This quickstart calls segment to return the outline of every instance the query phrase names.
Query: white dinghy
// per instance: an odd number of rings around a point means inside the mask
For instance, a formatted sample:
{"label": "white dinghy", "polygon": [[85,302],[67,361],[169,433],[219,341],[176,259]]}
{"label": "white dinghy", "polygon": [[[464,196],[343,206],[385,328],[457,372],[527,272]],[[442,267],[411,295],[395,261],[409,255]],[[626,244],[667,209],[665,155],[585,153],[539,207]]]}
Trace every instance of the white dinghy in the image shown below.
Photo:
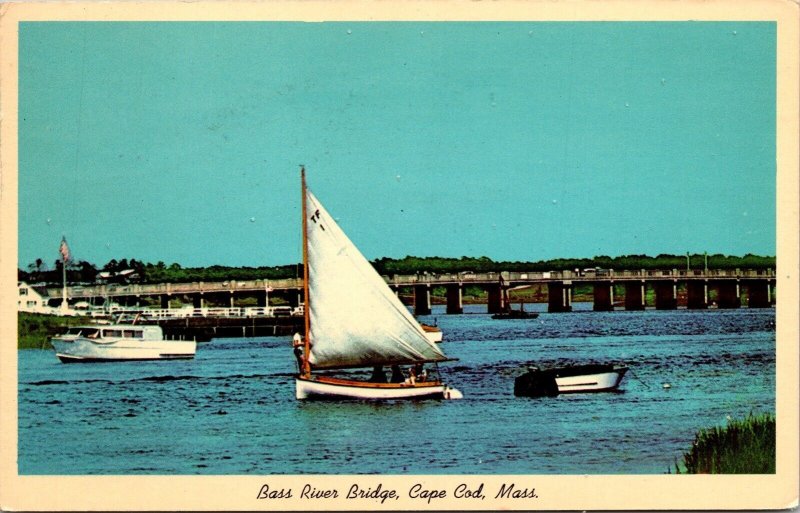
{"label": "white dinghy", "polygon": [[542,370],[535,367],[530,367],[527,373],[515,379],[514,394],[518,396],[536,397],[547,396],[554,396],[559,394],[616,391],[619,385],[628,369],[626,366],[609,364],[589,364],[585,365],[575,365]]}
{"label": "white dinghy", "polygon": [[[298,344],[299,373],[296,377],[296,399],[365,399],[369,400],[434,398],[451,399],[462,398],[461,393],[425,371],[414,373],[414,368],[449,360],[441,350],[425,336],[424,331],[367,260],[352,243],[314,195],[306,188],[305,171],[301,168],[302,198],[302,216],[305,308],[305,337]],[[333,371],[373,368],[373,379],[363,380],[333,375]],[[383,366],[391,366],[397,375],[400,366],[410,366],[408,378],[401,382],[385,380]]]}

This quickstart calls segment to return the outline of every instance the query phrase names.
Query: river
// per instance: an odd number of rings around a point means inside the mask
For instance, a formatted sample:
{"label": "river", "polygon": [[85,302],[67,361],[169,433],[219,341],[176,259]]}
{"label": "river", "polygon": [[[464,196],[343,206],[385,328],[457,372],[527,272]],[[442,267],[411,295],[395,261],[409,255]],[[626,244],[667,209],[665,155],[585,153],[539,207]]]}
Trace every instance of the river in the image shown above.
{"label": "river", "polygon": [[[577,304],[573,313],[547,314],[543,304],[526,307],[543,313],[533,320],[491,320],[483,306],[466,306],[466,315],[445,315],[439,306],[421,321],[438,323],[444,333],[443,351],[459,360],[440,365],[444,378],[464,394],[462,401],[376,402],[301,402],[294,399],[294,361],[289,337],[227,338],[199,345],[195,360],[185,361],[61,365],[52,351],[19,350],[19,474],[27,474],[455,474],[665,474],[691,445],[695,431],[754,413],[775,412],[775,313],[773,309],[688,311],[591,312],[591,304]],[[542,366],[594,362],[626,363],[630,368],[618,393],[577,394],[546,398],[518,398],[513,395],[514,380],[530,364]]]}

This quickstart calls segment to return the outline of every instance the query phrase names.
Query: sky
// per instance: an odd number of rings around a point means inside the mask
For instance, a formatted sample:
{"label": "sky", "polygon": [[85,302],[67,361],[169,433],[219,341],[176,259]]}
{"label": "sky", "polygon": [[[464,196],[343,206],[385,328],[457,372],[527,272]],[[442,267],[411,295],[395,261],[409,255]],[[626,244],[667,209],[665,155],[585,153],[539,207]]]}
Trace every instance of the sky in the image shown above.
{"label": "sky", "polygon": [[299,165],[306,165],[309,186],[367,258],[415,256],[479,256],[516,261],[664,253],[775,254],[776,24],[769,22],[386,22],[291,23],[287,22],[27,22],[20,25],[19,128],[19,265],[22,269],[39,257],[52,266],[64,235],[75,259],[102,265],[112,259],[175,262],[185,267],[213,265],[254,266],[279,265],[301,261]]}

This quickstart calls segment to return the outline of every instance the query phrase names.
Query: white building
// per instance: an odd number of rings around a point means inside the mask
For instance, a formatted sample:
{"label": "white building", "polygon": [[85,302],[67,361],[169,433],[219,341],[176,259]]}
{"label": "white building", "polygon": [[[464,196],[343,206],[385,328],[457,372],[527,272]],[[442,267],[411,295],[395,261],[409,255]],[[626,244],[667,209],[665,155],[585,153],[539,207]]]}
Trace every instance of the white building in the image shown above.
{"label": "white building", "polygon": [[48,305],[48,296],[45,287],[33,287],[24,282],[18,282],[18,311],[23,312],[49,314],[55,314],[56,310]]}

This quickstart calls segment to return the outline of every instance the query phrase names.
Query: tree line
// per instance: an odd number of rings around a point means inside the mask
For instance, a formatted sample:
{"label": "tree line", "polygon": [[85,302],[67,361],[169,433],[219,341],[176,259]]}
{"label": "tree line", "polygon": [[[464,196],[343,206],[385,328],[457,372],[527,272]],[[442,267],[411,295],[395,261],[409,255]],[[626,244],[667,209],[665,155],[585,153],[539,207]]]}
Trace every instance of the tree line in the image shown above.
{"label": "tree line", "polygon": [[587,258],[567,259],[561,258],[531,262],[521,261],[494,261],[485,256],[477,258],[464,256],[460,258],[422,257],[408,256],[402,259],[383,258],[375,260],[373,264],[380,273],[385,275],[400,274],[412,274],[416,272],[453,273],[466,271],[481,272],[520,271],[539,272],[584,269],[630,270],[681,269],[703,269],[707,263],[708,269],[774,269],[776,261],[775,257],[749,254],[742,256],[731,256],[720,254],[709,255],[696,253],[688,255],[675,255],[663,254],[653,257],[641,254],[612,257],[604,255]]}
{"label": "tree line", "polygon": [[[214,281],[268,279],[277,279],[302,276],[302,264],[294,264],[275,266],[249,267],[239,267],[215,265],[204,267],[183,267],[177,263],[165,264],[162,260],[154,264],[134,259],[113,259],[101,267],[86,261],[67,261],[66,266],[67,282],[71,284],[92,284],[100,282],[119,283],[148,283]],[[23,269],[18,269],[18,279],[30,284],[37,283],[52,285],[61,284],[63,280],[63,262],[57,259],[52,266],[47,266],[40,258]]]}
{"label": "tree line", "polygon": [[[597,269],[622,270],[687,269],[703,269],[707,262],[708,268],[725,270],[742,269],[775,269],[776,257],[748,254],[741,256],[694,254],[689,255],[675,255],[661,254],[654,257],[646,255],[628,255],[613,257],[603,255],[590,258],[567,259],[563,258],[531,262],[519,261],[495,261],[487,257],[423,257],[409,256],[399,259],[385,257],[374,260],[372,264],[381,275],[407,275],[419,273],[438,273],[523,271],[534,272],[558,271],[593,268]],[[66,265],[68,284],[93,284],[98,282],[137,283],[174,283],[208,281],[278,279],[302,277],[302,263],[275,266],[237,267],[216,265],[205,267],[183,267],[177,263],[166,264],[161,261],[154,264],[133,259],[113,259],[101,267],[86,261],[68,261]],[[56,260],[52,266],[47,266],[40,258],[23,269],[18,269],[18,280],[33,284],[37,283],[55,285],[62,283],[62,260]]]}

